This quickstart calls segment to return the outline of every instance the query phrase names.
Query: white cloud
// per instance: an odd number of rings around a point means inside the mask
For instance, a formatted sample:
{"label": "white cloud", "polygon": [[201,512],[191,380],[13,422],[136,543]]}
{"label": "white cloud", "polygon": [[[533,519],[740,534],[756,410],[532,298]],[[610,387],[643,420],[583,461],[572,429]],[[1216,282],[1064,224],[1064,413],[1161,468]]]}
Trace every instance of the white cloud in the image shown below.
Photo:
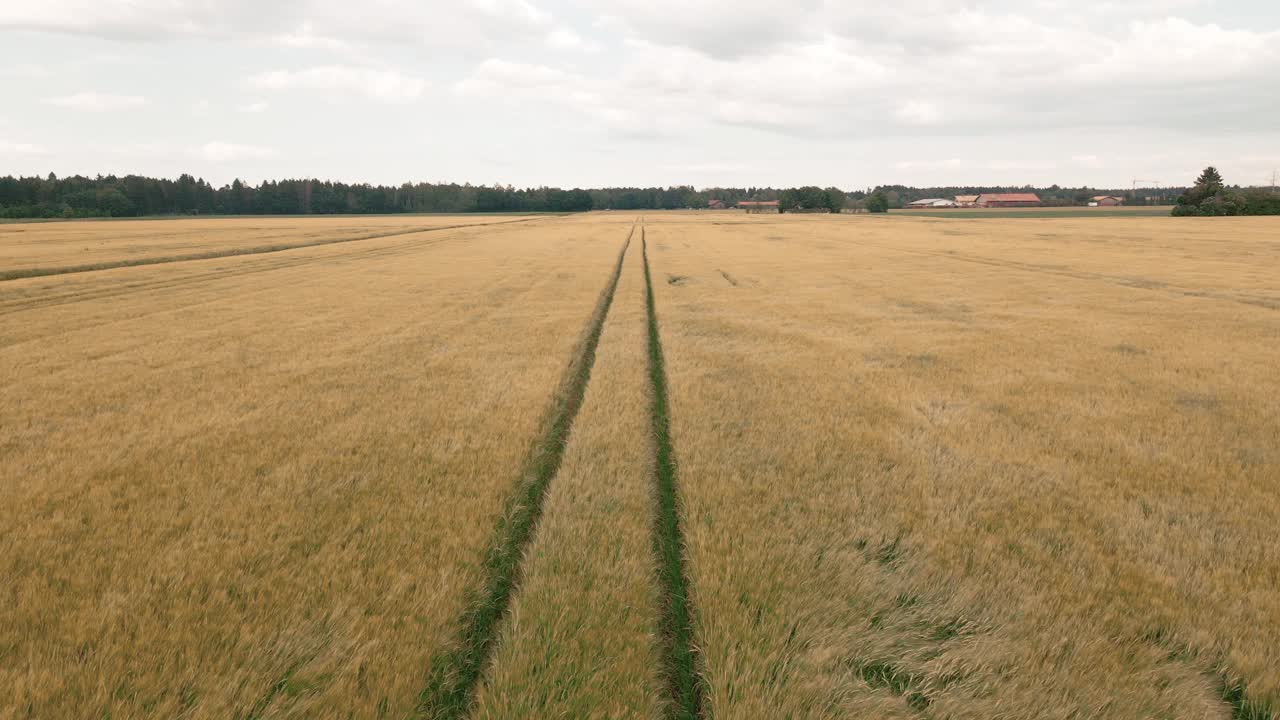
{"label": "white cloud", "polygon": [[147,100],[140,96],[126,95],[92,92],[82,92],[70,95],[47,98],[43,101],[49,105],[81,111],[96,112],[102,112],[140,107],[147,104]]}
{"label": "white cloud", "polygon": [[508,61],[494,58],[484,61],[454,87],[455,93],[463,97],[489,100],[517,107],[527,107],[534,104],[561,108],[588,121],[583,127],[593,126],[630,137],[653,137],[671,133],[687,121],[688,111],[681,108],[679,101],[645,105],[654,99],[652,95],[631,92],[611,79],[607,81],[542,65]]}
{"label": "white cloud", "polygon": [[1189,82],[1229,80],[1242,75],[1274,78],[1275,63],[1280,62],[1280,31],[1262,32],[1247,30],[1227,30],[1215,24],[1197,25],[1180,18],[1167,18],[1157,21],[1135,21],[1129,25],[1126,32],[1109,43],[1105,53],[1086,60],[1073,68],[1072,75],[1077,78],[1093,75],[1136,82],[1184,85]]}
{"label": "white cloud", "polygon": [[242,113],[252,114],[261,113],[265,111],[269,108],[269,104],[264,101],[257,101],[238,106],[237,110]]}
{"label": "white cloud", "polygon": [[819,39],[823,31],[823,0],[793,0],[782,7],[772,0],[617,0],[609,7],[608,22],[632,36],[657,44],[689,48],[722,59],[732,59],[771,52],[783,46]]}
{"label": "white cloud", "polygon": [[161,141],[131,142],[126,143],[114,142],[107,142],[94,146],[96,150],[108,155],[137,159],[144,158],[151,160],[162,157],[171,157],[184,153],[184,146],[163,140]]}
{"label": "white cloud", "polygon": [[276,154],[273,149],[261,146],[214,141],[205,144],[193,150],[192,154],[210,162],[221,163],[244,160],[270,158]]}
{"label": "white cloud", "polygon": [[5,140],[0,140],[0,155],[15,156],[32,156],[48,154],[47,148],[38,144],[14,142]]}
{"label": "white cloud", "polygon": [[520,22],[533,25],[541,25],[550,21],[550,15],[527,0],[467,0],[466,4],[492,19],[514,19]]}
{"label": "white cloud", "polygon": [[346,94],[360,94],[375,100],[387,102],[402,102],[411,101],[421,96],[426,87],[426,81],[420,78],[403,74],[394,70],[366,68],[340,65],[329,65],[295,71],[281,70],[261,73],[250,78],[248,83],[256,88],[274,90],[297,89]]}
{"label": "white cloud", "polygon": [[30,63],[8,63],[0,67],[0,77],[32,79],[50,77],[53,73],[47,66]]}
{"label": "white cloud", "polygon": [[[621,33],[627,40],[620,92],[646,92],[662,98],[696,97],[701,116],[724,123],[771,127],[786,133],[820,133],[825,136],[988,134],[1028,129],[1118,126],[1172,127],[1204,124],[1204,109],[1225,96],[1238,106],[1253,106],[1255,113],[1232,112],[1236,118],[1262,117],[1262,106],[1280,106],[1280,95],[1257,92],[1280,60],[1280,32],[1250,29],[1228,30],[1211,23],[1141,17],[1153,10],[1125,4],[1110,7],[1105,24],[1056,0],[1029,3],[1010,0],[907,0],[877,5],[797,0],[785,14],[767,0],[717,0],[692,4],[677,0],[619,0],[602,23],[602,30]],[[1197,103],[1185,92],[1201,79]]]}
{"label": "white cloud", "polygon": [[299,28],[293,31],[275,35],[272,39],[276,44],[286,47],[306,49],[320,49],[336,51],[345,51],[350,49],[349,43],[334,37],[324,36],[317,34],[311,22],[304,22]]}
{"label": "white cloud", "polygon": [[254,0],[222,0],[218,2],[171,0],[42,0],[38,2],[0,2],[0,27],[95,36],[124,40],[157,39],[175,35],[223,35],[277,25],[281,17],[297,10],[303,3],[298,0],[282,0],[272,3],[261,3]]}
{"label": "white cloud", "polygon": [[588,41],[570,27],[559,27],[548,33],[546,37],[546,42],[549,47],[557,50],[587,52],[596,52],[600,50],[600,45],[594,41]]}
{"label": "white cloud", "polygon": [[555,88],[564,88],[570,85],[584,84],[584,79],[547,66],[509,61],[492,58],[483,62],[467,77],[455,85],[455,89],[461,94],[480,95],[502,94],[506,92]]}
{"label": "white cloud", "polygon": [[917,100],[910,100],[900,106],[895,112],[896,117],[907,124],[920,126],[929,125],[934,125],[940,122],[942,118],[942,112],[933,102]]}
{"label": "white cloud", "polygon": [[1014,160],[992,159],[977,164],[974,166],[994,171],[1023,171],[1052,170],[1056,168],[1052,162],[1023,160],[1022,159]]}
{"label": "white cloud", "polygon": [[702,162],[700,163],[672,163],[664,165],[664,169],[675,171],[684,174],[729,174],[738,173],[751,169],[750,165],[740,162]]}
{"label": "white cloud", "polygon": [[363,0],[356,9],[346,0],[216,0],[40,0],[36,2],[0,1],[0,31],[7,28],[94,37],[129,42],[166,42],[182,36],[359,54],[364,49],[380,49],[389,44],[450,49],[459,53],[486,52],[497,47],[539,44],[555,18],[532,0],[461,0],[445,3],[404,0]]}
{"label": "white cloud", "polygon": [[960,158],[949,158],[947,159],[907,160],[895,162],[893,168],[903,170],[932,170],[945,169],[952,170],[964,167],[967,164]]}

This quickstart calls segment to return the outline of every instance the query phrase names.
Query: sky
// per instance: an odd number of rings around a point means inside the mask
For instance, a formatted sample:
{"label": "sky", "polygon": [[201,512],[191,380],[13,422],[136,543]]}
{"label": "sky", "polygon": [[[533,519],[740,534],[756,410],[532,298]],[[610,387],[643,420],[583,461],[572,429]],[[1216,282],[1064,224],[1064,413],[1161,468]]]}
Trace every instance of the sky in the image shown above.
{"label": "sky", "polygon": [[1280,4],[1272,0],[895,0],[607,0],[0,0],[0,174],[139,174],[174,177],[184,171],[218,184],[302,176],[387,184],[422,181],[573,187],[676,185],[725,186],[1023,185],[1117,187],[1189,184],[1205,165],[1217,165],[1230,184],[1268,184],[1280,163]]}

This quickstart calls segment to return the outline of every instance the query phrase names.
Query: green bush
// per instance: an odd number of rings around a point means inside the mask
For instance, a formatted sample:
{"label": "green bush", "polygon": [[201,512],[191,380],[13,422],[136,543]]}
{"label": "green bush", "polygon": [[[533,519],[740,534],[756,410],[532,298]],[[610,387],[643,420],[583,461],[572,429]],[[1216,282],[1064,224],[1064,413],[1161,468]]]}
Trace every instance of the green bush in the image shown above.
{"label": "green bush", "polygon": [[1280,215],[1280,194],[1257,188],[1245,190],[1227,188],[1215,167],[1208,167],[1199,177],[1194,187],[1180,197],[1172,215],[1181,217],[1197,216]]}
{"label": "green bush", "polygon": [[881,190],[877,189],[870,195],[866,198],[866,209],[871,213],[887,213],[889,209],[889,200],[887,195]]}

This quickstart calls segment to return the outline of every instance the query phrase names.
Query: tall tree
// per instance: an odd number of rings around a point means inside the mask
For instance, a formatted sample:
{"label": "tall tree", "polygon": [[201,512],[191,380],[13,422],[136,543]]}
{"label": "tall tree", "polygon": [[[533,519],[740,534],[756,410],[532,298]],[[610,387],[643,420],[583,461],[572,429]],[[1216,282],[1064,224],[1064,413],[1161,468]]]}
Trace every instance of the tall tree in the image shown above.
{"label": "tall tree", "polygon": [[1196,182],[1196,187],[1203,189],[1208,194],[1212,194],[1224,187],[1223,178],[1217,169],[1213,166],[1209,166],[1201,173]]}
{"label": "tall tree", "polygon": [[826,198],[826,207],[833,213],[839,213],[844,209],[847,199],[846,193],[838,188],[834,187],[830,187],[825,190]]}

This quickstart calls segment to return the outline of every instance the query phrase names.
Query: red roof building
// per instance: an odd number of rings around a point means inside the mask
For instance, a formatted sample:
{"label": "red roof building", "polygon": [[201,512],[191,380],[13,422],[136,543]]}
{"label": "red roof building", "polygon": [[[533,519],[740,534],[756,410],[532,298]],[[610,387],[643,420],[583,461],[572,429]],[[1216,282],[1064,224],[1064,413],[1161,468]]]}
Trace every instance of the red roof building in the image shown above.
{"label": "red roof building", "polygon": [[1043,204],[1040,198],[1035,193],[995,193],[980,195],[977,202],[978,207],[998,208],[1017,207],[1039,207]]}
{"label": "red roof building", "polygon": [[777,212],[779,209],[779,201],[739,201],[736,207],[751,212]]}

